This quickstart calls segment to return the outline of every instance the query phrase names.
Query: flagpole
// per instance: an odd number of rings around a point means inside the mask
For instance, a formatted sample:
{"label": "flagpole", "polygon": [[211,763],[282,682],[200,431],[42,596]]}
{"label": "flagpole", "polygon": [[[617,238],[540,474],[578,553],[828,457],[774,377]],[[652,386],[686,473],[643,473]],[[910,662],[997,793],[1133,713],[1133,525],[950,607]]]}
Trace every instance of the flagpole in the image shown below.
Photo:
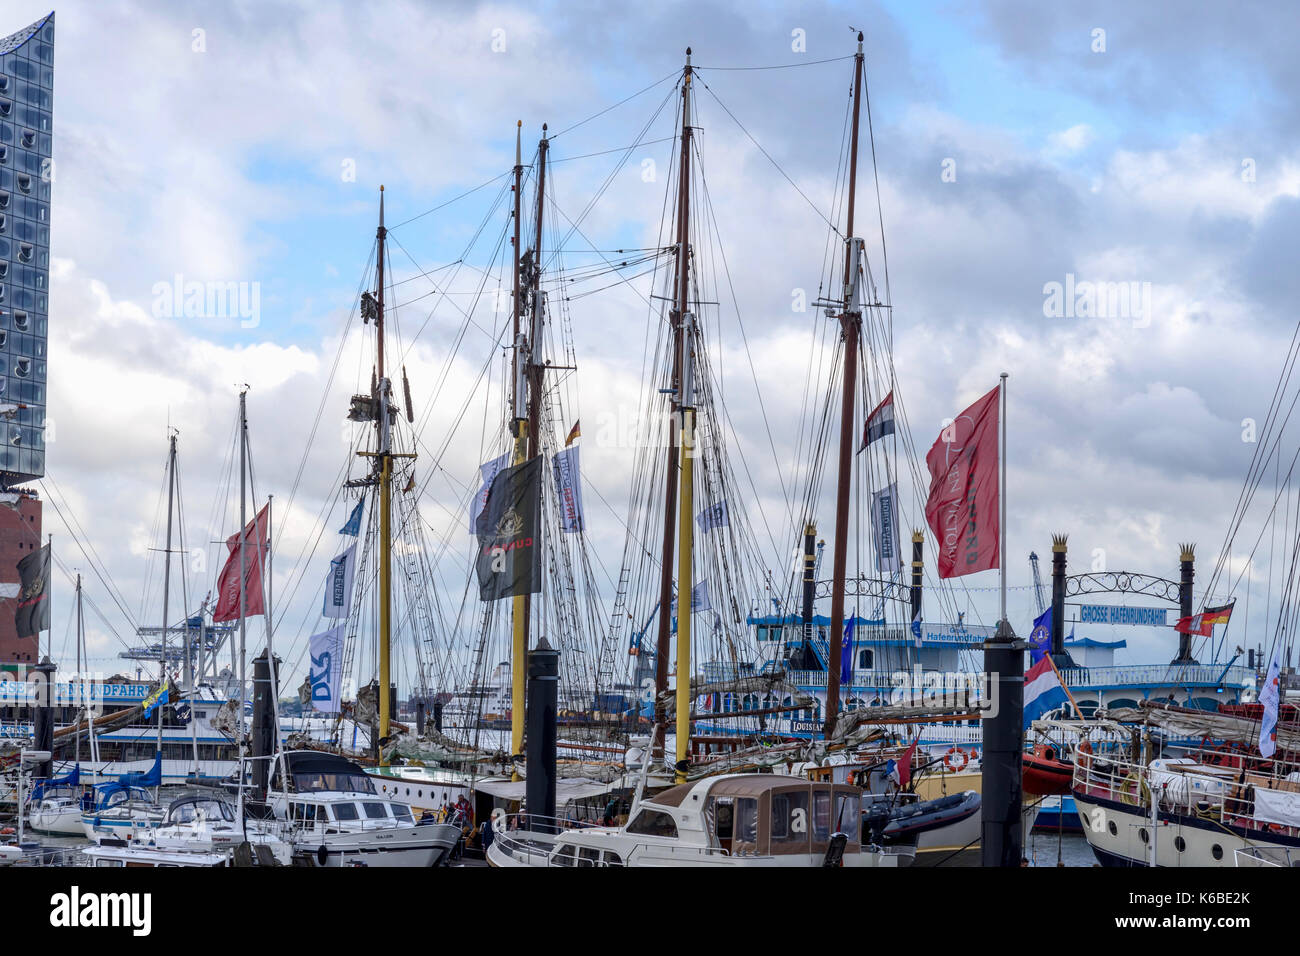
{"label": "flagpole", "polygon": [[999,477],[999,499],[1000,511],[999,534],[1000,620],[1007,621],[1006,580],[1006,537],[1007,529],[1006,516],[1007,512],[1006,497],[1006,420],[1007,416],[1006,389],[1008,373],[1004,372],[1000,374],[1000,406]]}
{"label": "flagpole", "polygon": [[1050,652],[1044,655],[1048,660],[1063,691],[1064,691],[1072,706],[1078,719],[1083,720],[1084,718],[1080,709],[1069,689],[1054,661]]}

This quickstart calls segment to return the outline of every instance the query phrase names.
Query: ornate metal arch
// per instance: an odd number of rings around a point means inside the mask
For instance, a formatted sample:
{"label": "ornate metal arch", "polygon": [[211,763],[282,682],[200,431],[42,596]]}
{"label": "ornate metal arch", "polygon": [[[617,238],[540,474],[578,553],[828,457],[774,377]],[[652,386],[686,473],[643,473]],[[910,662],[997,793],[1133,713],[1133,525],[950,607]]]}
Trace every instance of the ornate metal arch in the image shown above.
{"label": "ornate metal arch", "polygon": [[1124,571],[1087,573],[1067,576],[1065,580],[1066,597],[1103,592],[1138,594],[1152,597],[1176,606],[1180,604],[1180,582],[1149,575]]}
{"label": "ornate metal arch", "polygon": [[[875,578],[859,577],[845,579],[845,595],[892,600],[911,605],[911,584]],[[816,597],[821,598],[831,597],[833,581],[826,580],[816,582]]]}

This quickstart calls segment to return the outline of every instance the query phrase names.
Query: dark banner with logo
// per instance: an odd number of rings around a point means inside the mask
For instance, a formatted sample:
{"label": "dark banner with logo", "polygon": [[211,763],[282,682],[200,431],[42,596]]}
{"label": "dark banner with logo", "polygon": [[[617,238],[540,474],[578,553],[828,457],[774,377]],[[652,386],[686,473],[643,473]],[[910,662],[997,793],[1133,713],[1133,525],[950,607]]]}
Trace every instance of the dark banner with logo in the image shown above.
{"label": "dark banner with logo", "polygon": [[540,523],[541,455],[527,461],[499,471],[492,482],[485,505],[477,518],[476,531],[478,542],[477,568],[481,601],[539,592],[541,583],[540,540]]}

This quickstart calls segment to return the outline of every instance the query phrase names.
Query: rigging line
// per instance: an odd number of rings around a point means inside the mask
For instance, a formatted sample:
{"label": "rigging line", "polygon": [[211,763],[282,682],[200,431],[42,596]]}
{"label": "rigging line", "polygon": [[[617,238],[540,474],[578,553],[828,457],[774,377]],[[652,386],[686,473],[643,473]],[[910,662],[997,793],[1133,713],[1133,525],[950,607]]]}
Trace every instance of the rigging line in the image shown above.
{"label": "rigging line", "polygon": [[[38,480],[44,491],[47,481],[55,493],[47,496],[64,526],[90,565],[91,569],[133,629],[138,629],[138,623],[125,605],[125,601],[108,577],[106,568],[71,510],[71,505],[52,477],[47,475]],[[59,496],[64,499],[71,521],[58,504]]]}
{"label": "rigging line", "polygon": [[692,70],[741,71],[763,71],[807,67],[853,59],[856,54],[848,55],[805,62],[784,64],[777,64],[762,66],[694,66]]}
{"label": "rigging line", "polygon": [[831,227],[834,234],[844,238],[838,227],[827,215],[823,213],[782,167],[766,150],[721,100],[708,84],[701,80],[701,84],[762,154],[786,180],[822,220]]}
{"label": "rigging line", "polygon": [[644,141],[627,146],[556,159],[548,156],[547,163],[552,164],[568,162],[583,159],[597,157],[625,151],[641,146],[652,145],[670,141],[675,137],[666,137],[660,139]]}
{"label": "rigging line", "polygon": [[485,188],[495,182],[513,174],[513,168],[497,175],[465,192],[423,212],[409,218],[393,226],[385,227],[391,235],[392,231],[433,213],[442,209]]}
{"label": "rigging line", "polygon": [[678,77],[681,69],[675,69],[660,79],[614,104],[594,114],[555,133],[550,134],[548,140],[552,141],[559,136],[578,128],[621,106],[669,80]]}

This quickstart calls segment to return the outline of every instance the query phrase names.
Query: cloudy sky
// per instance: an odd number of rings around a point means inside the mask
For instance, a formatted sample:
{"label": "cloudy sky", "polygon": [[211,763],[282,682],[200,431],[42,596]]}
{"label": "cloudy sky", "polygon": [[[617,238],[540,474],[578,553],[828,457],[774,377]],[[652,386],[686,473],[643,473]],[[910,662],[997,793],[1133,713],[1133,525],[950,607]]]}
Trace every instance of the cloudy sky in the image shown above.
{"label": "cloudy sky", "polygon": [[[423,425],[422,510],[433,525],[451,528],[495,436],[502,366],[489,302],[460,335],[474,288],[496,286],[494,246],[506,224],[499,202],[521,119],[526,163],[548,122],[565,267],[597,262],[594,252],[656,244],[673,134],[672,106],[659,112],[690,45],[700,70],[696,122],[718,244],[727,258],[715,334],[739,453],[751,467],[767,553],[786,554],[800,520],[781,491],[801,428],[800,399],[820,315],[791,309],[796,289],[815,297],[833,204],[856,28],[864,31],[881,209],[865,153],[860,211],[878,279],[881,215],[888,252],[899,390],[922,455],[946,419],[1010,373],[1008,570],[1012,624],[1024,634],[1031,614],[1028,551],[1049,555],[1051,532],[1069,532],[1072,571],[1098,566],[1176,577],[1179,541],[1198,542],[1202,584],[1217,556],[1253,453],[1242,420],[1263,422],[1294,330],[1298,272],[1289,265],[1300,226],[1300,79],[1292,45],[1300,14],[1267,4],[810,3],[666,2],[647,5],[376,2],[157,3],[100,0],[57,7],[50,373],[51,437],[46,492],[76,517],[126,609],[92,579],[91,657],[109,671],[134,623],[161,619],[158,523],[168,424],[179,430],[187,545],[199,548],[236,530],[235,503],[223,492],[239,385],[246,382],[259,495],[276,494],[281,532],[276,588],[288,597],[279,646],[299,663],[317,584],[346,508],[327,509],[348,454],[342,419],[349,393],[368,384],[370,356],[350,318],[373,242],[378,186],[385,184],[403,337],[399,348]],[[589,428],[640,406],[649,286],[644,280],[570,303],[578,370],[571,406]],[[1273,467],[1233,548],[1235,581],[1254,549],[1250,589],[1221,580],[1213,597],[1241,599],[1227,644],[1268,643],[1265,608],[1277,609],[1286,529],[1300,507],[1285,495],[1274,541],[1263,521],[1273,495]],[[591,440],[585,448],[592,543],[616,576],[632,465],[627,449]],[[158,304],[176,278],[256,288],[256,315],[186,316]],[[1122,315],[1045,314],[1045,288],[1082,282],[1137,283],[1137,299]],[[1175,643],[1169,630],[1090,628],[1079,635],[1129,640],[1120,662],[1167,660]],[[956,605],[984,624],[996,618],[995,572],[970,577]],[[49,502],[44,521],[67,568],[92,572]],[[8,0],[0,32],[9,33],[49,12],[31,0]],[[60,579],[52,638],[56,654],[66,645],[70,588]],[[191,607],[210,589],[217,569],[195,562],[186,580]],[[439,552],[462,585],[468,534]],[[419,274],[462,260],[443,298]],[[1283,438],[1283,484],[1296,441]],[[316,562],[295,592],[305,552]]]}

